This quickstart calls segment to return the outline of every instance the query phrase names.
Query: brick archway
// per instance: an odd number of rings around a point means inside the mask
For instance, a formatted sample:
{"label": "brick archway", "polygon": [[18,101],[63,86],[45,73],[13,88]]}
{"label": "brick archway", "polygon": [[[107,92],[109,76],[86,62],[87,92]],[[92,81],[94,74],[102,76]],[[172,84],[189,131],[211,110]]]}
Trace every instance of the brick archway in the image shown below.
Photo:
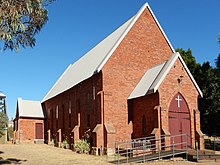
{"label": "brick archway", "polygon": [[[171,101],[169,108],[169,115],[168,113],[169,119],[169,130],[171,134],[171,136],[174,135],[186,134],[190,137],[191,137],[191,134],[190,113],[187,102],[186,101],[183,96],[179,93],[177,93],[173,98]],[[177,143],[184,142],[186,141],[185,137],[179,136],[174,138],[174,142]],[[191,146],[191,139],[187,137],[188,141],[188,145]],[[182,144],[181,146],[178,146],[178,148],[183,148]]]}

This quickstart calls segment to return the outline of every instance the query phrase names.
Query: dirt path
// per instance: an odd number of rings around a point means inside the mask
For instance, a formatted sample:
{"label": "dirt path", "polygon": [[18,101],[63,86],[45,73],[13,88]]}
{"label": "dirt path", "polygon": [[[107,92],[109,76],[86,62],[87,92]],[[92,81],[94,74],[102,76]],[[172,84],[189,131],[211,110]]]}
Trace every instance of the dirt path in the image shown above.
{"label": "dirt path", "polygon": [[[16,145],[10,144],[6,144],[4,145],[0,145],[0,164],[18,164],[39,165],[45,165],[43,164],[50,165],[70,165],[68,164],[75,165],[79,164],[82,165],[114,165],[106,162],[106,158],[104,155],[103,157],[90,155],[80,154],[75,153],[70,150],[53,147],[47,145],[28,144]],[[170,161],[158,161],[144,163],[147,165],[151,164],[154,165],[167,165],[171,164],[184,165],[220,165],[220,160],[216,161],[218,162],[210,161],[205,161],[198,163],[191,162],[185,161],[180,161],[176,162]],[[141,162],[140,164],[137,165],[141,165]]]}
{"label": "dirt path", "polygon": [[0,163],[1,164],[28,164],[35,165],[54,164],[52,165],[59,164],[80,164],[84,165],[93,164],[98,165],[107,164],[105,158],[105,157],[94,156],[90,155],[78,154],[75,153],[70,150],[58,148],[42,144],[41,145],[33,144],[26,144],[18,145],[6,144],[4,145],[0,145],[0,159],[2,159]]}

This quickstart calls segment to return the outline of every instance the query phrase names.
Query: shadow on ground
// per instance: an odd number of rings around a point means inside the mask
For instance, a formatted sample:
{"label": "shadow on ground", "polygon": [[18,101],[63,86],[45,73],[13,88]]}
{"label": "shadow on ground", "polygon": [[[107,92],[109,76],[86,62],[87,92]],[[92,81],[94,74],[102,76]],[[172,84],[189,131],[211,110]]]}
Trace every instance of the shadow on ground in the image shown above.
{"label": "shadow on ground", "polygon": [[25,162],[28,160],[22,160],[13,158],[3,159],[1,156],[0,158],[0,164],[22,164],[20,163]]}

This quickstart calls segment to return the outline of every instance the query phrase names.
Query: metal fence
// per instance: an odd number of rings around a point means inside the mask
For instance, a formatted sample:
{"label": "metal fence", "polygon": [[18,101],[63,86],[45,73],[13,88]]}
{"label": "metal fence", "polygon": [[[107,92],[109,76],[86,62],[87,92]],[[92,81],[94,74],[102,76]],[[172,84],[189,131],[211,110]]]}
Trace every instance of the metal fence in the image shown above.
{"label": "metal fence", "polygon": [[205,147],[206,149],[210,149],[216,151],[220,151],[220,137],[214,137],[216,136],[210,137],[206,136],[204,139]]}
{"label": "metal fence", "polygon": [[164,157],[175,157],[175,155],[184,154],[187,160],[188,156],[188,145],[191,144],[189,140],[189,136],[185,134],[180,134],[182,135],[167,136],[163,135],[158,138],[155,138],[155,136],[148,137],[136,139],[134,139],[130,141],[126,141],[116,142],[113,144],[114,146],[113,150],[107,147],[107,161],[117,164],[126,163],[130,163],[145,162],[149,160],[153,160],[160,159]]}

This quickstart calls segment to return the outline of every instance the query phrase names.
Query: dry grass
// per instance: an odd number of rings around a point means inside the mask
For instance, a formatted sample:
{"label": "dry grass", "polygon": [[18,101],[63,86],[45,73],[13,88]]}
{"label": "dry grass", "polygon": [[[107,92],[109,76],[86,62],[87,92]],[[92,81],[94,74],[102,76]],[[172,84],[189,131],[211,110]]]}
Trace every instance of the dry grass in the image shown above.
{"label": "dry grass", "polygon": [[0,156],[5,162],[6,163],[12,163],[17,164],[15,163],[24,164],[39,164],[54,164],[77,164],[84,165],[93,164],[98,165],[107,164],[109,163],[106,163],[105,157],[93,156],[92,155],[78,154],[71,151],[72,150],[58,148],[42,144],[26,144],[18,145],[6,144],[0,146],[0,151],[3,152]]}
{"label": "dry grass", "polygon": [[[23,144],[19,145],[7,144],[3,144],[5,145],[0,145],[0,164],[27,164],[31,165],[48,164],[58,165],[60,164],[65,165],[72,164],[77,165],[75,164],[86,165],[112,165],[111,163],[107,163],[106,161],[106,157],[104,155],[103,157],[90,155],[80,154],[75,153],[70,150],[58,148],[42,144],[43,145],[37,144]],[[185,161],[175,161],[177,162],[169,161],[160,161],[148,162],[144,164],[161,165],[167,165],[171,164],[184,165],[197,165],[195,164],[202,165],[220,165],[220,160],[216,162],[212,161],[205,161],[198,163],[191,162]],[[137,165],[141,165],[141,162],[140,164]]]}

